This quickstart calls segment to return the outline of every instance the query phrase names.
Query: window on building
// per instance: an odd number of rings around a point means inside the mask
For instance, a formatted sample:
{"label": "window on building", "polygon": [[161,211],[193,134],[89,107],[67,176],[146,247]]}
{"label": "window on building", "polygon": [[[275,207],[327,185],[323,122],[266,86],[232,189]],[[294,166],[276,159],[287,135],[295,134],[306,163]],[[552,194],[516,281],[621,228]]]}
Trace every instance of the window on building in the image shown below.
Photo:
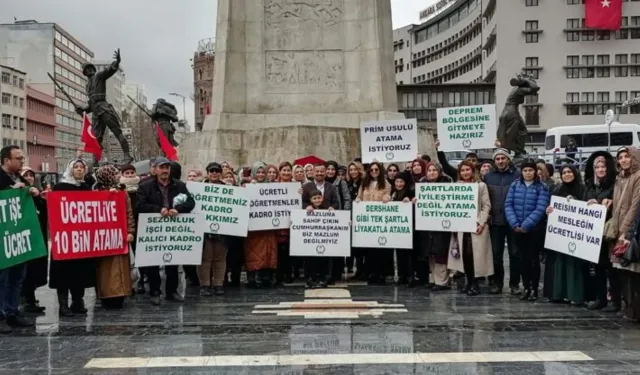
{"label": "window on building", "polygon": [[525,21],[525,30],[528,31],[534,31],[538,30],[538,24],[539,24],[537,20],[527,20],[529,21]]}
{"label": "window on building", "polygon": [[[572,30],[579,29],[580,27],[580,19],[574,18],[570,18],[572,19],[567,19],[566,27],[568,30]],[[566,40],[569,42],[579,41],[580,39],[580,32],[578,31],[566,31]]]}
{"label": "window on building", "polygon": [[567,0],[567,4],[570,5],[580,4],[583,3],[583,0]]}
{"label": "window on building", "polygon": [[[630,113],[633,114],[640,114],[640,105],[635,105],[630,107]],[[632,99],[640,97],[640,91],[631,91],[630,96]]]}
{"label": "window on building", "polygon": [[[582,115],[593,115],[595,111],[595,105],[593,104],[582,104],[581,107],[581,111]],[[582,100],[580,100],[584,103],[594,103],[594,93],[592,92],[583,92],[582,95]]]}
{"label": "window on building", "polygon": [[13,116],[13,120],[12,125],[13,123],[13,129],[17,130],[18,128],[18,118],[17,116]]}
{"label": "window on building", "polygon": [[579,65],[579,56],[574,55],[572,56],[567,56],[567,61],[566,74],[566,78],[580,78],[580,69],[576,67],[580,66]]}
{"label": "window on building", "polygon": [[[566,108],[567,114],[568,116],[572,116],[579,115],[580,108],[579,107],[579,93],[575,92],[568,92],[566,95]],[[572,104],[572,103],[576,103],[577,104]]]}
{"label": "window on building", "polygon": [[6,114],[2,114],[2,127],[5,128],[10,128],[11,126],[11,115]]}
{"label": "window on building", "polygon": [[11,103],[11,94],[7,93],[2,93],[2,104],[5,105],[10,105]]}
{"label": "window on building", "polygon": [[616,66],[615,71],[615,76],[618,77],[627,77],[628,75],[628,55],[626,54],[616,54],[615,57],[615,64],[618,65],[625,65],[623,66]]}
{"label": "window on building", "polygon": [[636,54],[631,54],[631,59],[630,64],[633,65],[629,67],[630,72],[630,76],[640,76],[640,54],[634,53]]}
{"label": "window on building", "polygon": [[640,39],[640,31],[637,27],[640,26],[640,16],[633,16],[631,17],[630,18],[630,26],[633,26],[637,28],[630,29],[630,35],[631,39]]}
{"label": "window on building", "polygon": [[597,104],[596,107],[596,114],[599,115],[604,115],[609,106],[610,96],[609,97],[609,92],[597,92],[596,95],[596,102],[602,104]]}
{"label": "window on building", "polygon": [[20,118],[19,121],[19,130],[24,131],[25,129],[25,125],[24,118]]}
{"label": "window on building", "polygon": [[18,98],[19,100],[18,96],[15,96],[14,94],[13,99],[13,106],[17,107],[19,106],[18,102],[19,104]]}
{"label": "window on building", "polygon": [[530,7],[534,6],[538,6],[539,4],[538,0],[526,0],[525,2],[525,6]]}
{"label": "window on building", "polygon": [[[628,92],[626,91],[616,91],[615,94],[615,100],[616,104],[621,104],[625,101],[628,100]],[[620,114],[627,114],[628,112],[628,107],[626,108],[620,108],[619,111]]]}
{"label": "window on building", "polygon": [[538,43],[539,41],[539,34],[537,33],[527,33],[525,36],[526,43]]}
{"label": "window on building", "polygon": [[20,105],[19,103],[20,108],[24,108],[25,99],[24,98],[20,98],[19,101]]}
{"label": "window on building", "polygon": [[621,24],[622,28],[619,30],[614,31],[615,39],[628,39],[629,34],[629,30],[624,28],[628,26],[628,17],[622,17]]}
{"label": "window on building", "polygon": [[594,56],[592,55],[583,55],[582,58],[582,65],[587,67],[583,67],[581,71],[582,78],[594,78],[595,74],[594,61]]}

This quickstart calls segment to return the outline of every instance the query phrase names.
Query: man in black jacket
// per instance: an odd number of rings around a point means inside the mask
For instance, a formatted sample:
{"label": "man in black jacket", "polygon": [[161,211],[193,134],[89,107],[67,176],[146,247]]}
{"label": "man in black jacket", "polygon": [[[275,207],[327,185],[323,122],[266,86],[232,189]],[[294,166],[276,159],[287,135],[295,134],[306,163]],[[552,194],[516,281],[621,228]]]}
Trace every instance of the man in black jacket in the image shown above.
{"label": "man in black jacket", "polygon": [[[9,333],[12,331],[11,327],[26,327],[31,326],[35,323],[26,317],[22,316],[19,310],[20,292],[26,270],[25,263],[0,270],[0,333]],[[26,182],[20,174],[25,159],[21,150],[18,146],[12,145],[3,147],[0,151],[0,158],[1,162],[0,173],[0,190],[15,189],[25,188]],[[29,191],[32,196],[36,196],[40,193],[32,186]]]}
{"label": "man in black jacket", "polygon": [[[176,216],[181,213],[189,213],[195,208],[195,201],[183,182],[172,176],[172,162],[162,156],[156,159],[156,175],[154,179],[140,185],[137,192],[137,200],[136,205],[138,213],[159,213],[163,216]],[[165,299],[183,303],[184,297],[177,293],[178,281],[178,266],[165,266],[166,281],[165,290]],[[152,267],[146,267],[145,271],[149,279],[151,300],[152,304],[160,305],[160,286],[161,282],[158,265]]]}

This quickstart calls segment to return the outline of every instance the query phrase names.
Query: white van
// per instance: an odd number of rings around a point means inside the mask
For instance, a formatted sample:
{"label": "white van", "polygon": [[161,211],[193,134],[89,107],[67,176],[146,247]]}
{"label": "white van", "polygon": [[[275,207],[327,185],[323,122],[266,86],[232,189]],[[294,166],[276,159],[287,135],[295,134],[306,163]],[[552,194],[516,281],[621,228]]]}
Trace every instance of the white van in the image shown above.
{"label": "white van", "polygon": [[[609,129],[607,125],[575,125],[573,126],[565,126],[555,127],[547,130],[545,140],[545,160],[549,163],[553,163],[566,157],[565,150],[571,138],[578,150],[573,159],[579,162],[585,162],[593,151],[607,150]],[[640,147],[640,125],[636,124],[622,124],[614,121],[611,126],[611,139],[609,151],[614,152],[622,146],[631,146]]]}

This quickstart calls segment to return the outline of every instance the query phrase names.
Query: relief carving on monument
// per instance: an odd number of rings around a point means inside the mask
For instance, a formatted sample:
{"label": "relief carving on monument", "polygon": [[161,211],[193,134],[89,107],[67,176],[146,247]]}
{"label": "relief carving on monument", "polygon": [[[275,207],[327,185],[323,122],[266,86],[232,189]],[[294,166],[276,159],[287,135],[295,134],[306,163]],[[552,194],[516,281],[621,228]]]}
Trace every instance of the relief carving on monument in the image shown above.
{"label": "relief carving on monument", "polygon": [[342,50],[327,50],[323,51],[265,51],[266,67],[266,77],[267,91],[273,93],[335,93],[344,91],[344,67]]}
{"label": "relief carving on monument", "polygon": [[342,16],[344,12],[344,0],[265,0],[265,6],[264,10],[265,18],[265,26],[272,29],[291,28],[301,27],[300,23],[307,27],[312,24],[319,28],[331,27],[339,24],[342,20]]}

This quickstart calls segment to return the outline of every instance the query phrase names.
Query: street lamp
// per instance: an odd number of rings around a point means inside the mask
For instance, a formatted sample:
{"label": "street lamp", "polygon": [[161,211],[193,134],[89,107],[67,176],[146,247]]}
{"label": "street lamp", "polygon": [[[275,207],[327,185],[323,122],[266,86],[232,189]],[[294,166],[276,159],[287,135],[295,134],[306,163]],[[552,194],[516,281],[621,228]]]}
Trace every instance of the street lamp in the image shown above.
{"label": "street lamp", "polygon": [[183,104],[183,120],[187,121],[186,120],[186,97],[183,95],[178,93],[172,92],[173,93],[169,93],[169,95],[178,97],[182,98]]}

